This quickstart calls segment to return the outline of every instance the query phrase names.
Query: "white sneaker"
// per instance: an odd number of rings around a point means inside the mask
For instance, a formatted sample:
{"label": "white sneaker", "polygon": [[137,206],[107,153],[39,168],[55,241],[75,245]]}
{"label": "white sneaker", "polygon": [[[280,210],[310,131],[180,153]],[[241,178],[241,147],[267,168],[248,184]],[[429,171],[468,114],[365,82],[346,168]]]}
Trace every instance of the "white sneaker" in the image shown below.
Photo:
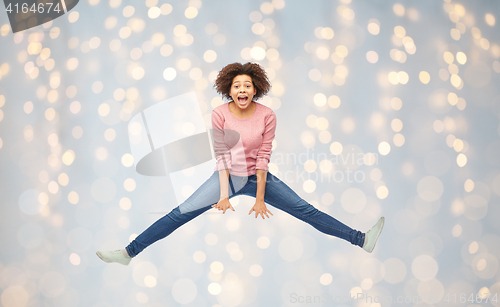
{"label": "white sneaker", "polygon": [[375,225],[369,230],[367,232],[365,235],[365,239],[364,244],[362,248],[366,251],[370,253],[373,251],[375,245],[384,225],[385,218],[381,217]]}
{"label": "white sneaker", "polygon": [[132,258],[125,257],[121,250],[116,250],[114,251],[100,251],[96,252],[97,256],[102,260],[108,263],[115,262],[125,265],[128,265],[132,259]]}

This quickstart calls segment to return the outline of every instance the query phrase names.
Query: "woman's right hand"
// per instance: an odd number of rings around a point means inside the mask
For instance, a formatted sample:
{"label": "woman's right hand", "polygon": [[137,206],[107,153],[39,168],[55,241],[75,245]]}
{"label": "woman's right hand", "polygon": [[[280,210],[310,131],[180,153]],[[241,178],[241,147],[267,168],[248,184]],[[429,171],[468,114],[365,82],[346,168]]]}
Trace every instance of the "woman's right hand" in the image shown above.
{"label": "woman's right hand", "polygon": [[212,205],[212,207],[216,208],[220,211],[222,209],[224,214],[226,210],[230,208],[233,211],[235,211],[231,204],[230,203],[228,198],[224,198],[220,200],[219,201],[217,204]]}

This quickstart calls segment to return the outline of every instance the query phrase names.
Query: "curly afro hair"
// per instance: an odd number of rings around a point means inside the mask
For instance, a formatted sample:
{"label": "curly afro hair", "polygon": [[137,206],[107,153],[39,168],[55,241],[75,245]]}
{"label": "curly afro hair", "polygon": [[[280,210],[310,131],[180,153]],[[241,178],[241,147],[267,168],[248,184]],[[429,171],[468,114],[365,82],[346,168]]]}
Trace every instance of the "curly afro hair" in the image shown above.
{"label": "curly afro hair", "polygon": [[219,94],[230,101],[233,101],[229,94],[234,77],[241,75],[247,75],[252,78],[252,82],[256,90],[256,94],[254,95],[254,99],[258,99],[266,95],[269,91],[271,87],[271,84],[264,69],[258,64],[249,62],[242,64],[237,62],[235,63],[229,64],[220,70],[215,80],[214,87]]}

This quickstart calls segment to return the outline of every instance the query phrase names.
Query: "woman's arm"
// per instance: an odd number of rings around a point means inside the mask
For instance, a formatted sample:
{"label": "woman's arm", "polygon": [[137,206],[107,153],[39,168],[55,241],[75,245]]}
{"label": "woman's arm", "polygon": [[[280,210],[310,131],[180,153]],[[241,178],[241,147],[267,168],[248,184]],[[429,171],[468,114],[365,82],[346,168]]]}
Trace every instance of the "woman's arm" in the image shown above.
{"label": "woman's arm", "polygon": [[254,210],[256,219],[258,215],[261,214],[262,218],[265,220],[264,215],[269,218],[269,217],[268,213],[272,215],[273,215],[267,208],[264,201],[266,181],[267,177],[267,171],[261,169],[257,169],[256,171],[257,183],[256,200],[255,204],[252,208],[249,213],[249,216]]}
{"label": "woman's arm", "polygon": [[228,186],[229,170],[221,170],[219,171],[220,191],[220,200],[225,199],[223,198],[228,198]]}
{"label": "woman's arm", "polygon": [[225,169],[223,170],[219,170],[220,192],[220,198],[218,203],[211,206],[219,210],[223,210],[224,214],[226,210],[230,208],[231,210],[235,211],[231,204],[230,204],[228,196],[228,189],[229,173],[230,175],[229,170]]}
{"label": "woman's arm", "polygon": [[267,177],[268,165],[272,151],[272,142],[275,137],[276,121],[276,117],[273,111],[267,117],[265,123],[265,127],[263,135],[263,141],[261,146],[257,154],[256,165],[257,186],[256,197],[256,202],[254,206],[250,211],[249,214],[253,211],[256,213],[255,218],[260,214],[264,220],[264,214],[269,218],[268,213],[273,214],[266,208],[264,200],[266,183]]}

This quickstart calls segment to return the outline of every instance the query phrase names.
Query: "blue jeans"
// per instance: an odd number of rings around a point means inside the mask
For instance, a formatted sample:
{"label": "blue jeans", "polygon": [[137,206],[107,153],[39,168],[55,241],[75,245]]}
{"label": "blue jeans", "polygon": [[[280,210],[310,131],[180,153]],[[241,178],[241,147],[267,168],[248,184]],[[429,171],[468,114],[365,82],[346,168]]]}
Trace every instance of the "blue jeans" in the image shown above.
{"label": "blue jeans", "polygon": [[[267,175],[264,200],[267,204],[284,211],[305,222],[322,232],[349,241],[352,245],[363,246],[365,234],[351,228],[325,213],[320,211],[297,195],[293,190],[275,176],[268,172]],[[179,227],[208,210],[220,200],[220,191],[219,172],[215,171],[212,176],[201,185],[186,201],[158,220],[143,232],[125,248],[132,258],[155,242],[166,237]],[[256,196],[257,186],[257,178],[255,174],[247,177],[243,177],[231,175],[230,180],[229,198],[240,195]]]}

